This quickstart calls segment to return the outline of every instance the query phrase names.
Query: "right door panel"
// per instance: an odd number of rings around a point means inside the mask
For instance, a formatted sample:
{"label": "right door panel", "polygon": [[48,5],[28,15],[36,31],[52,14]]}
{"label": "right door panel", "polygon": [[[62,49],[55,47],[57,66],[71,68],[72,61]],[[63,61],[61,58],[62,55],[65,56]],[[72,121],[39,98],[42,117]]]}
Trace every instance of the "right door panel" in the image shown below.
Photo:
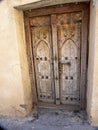
{"label": "right door panel", "polygon": [[57,15],[57,29],[58,47],[58,51],[59,75],[60,93],[60,98],[61,104],[74,104],[72,105],[78,104],[76,105],[80,104],[80,71],[81,65],[80,67],[81,57],[81,39],[82,34],[81,36],[82,19],[82,15],[81,12],[76,12],[74,13],[69,13]]}

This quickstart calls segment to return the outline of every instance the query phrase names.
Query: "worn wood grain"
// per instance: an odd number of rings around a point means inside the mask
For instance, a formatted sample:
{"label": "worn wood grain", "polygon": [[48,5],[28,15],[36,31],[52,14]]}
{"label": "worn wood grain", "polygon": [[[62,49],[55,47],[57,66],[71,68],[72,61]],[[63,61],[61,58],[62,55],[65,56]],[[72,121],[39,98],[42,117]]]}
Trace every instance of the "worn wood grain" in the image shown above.
{"label": "worn wood grain", "polygon": [[24,14],[24,19],[25,31],[26,45],[27,59],[28,61],[29,71],[31,82],[32,89],[31,87],[32,91],[32,102],[33,100],[32,104],[33,102],[33,107],[37,105],[37,97],[36,84],[35,75],[34,62],[33,58],[34,58],[32,54],[32,43],[31,45],[32,41],[31,36],[30,25],[29,18],[25,15],[25,11]]}
{"label": "worn wood grain", "polygon": [[[52,63],[51,65],[52,61],[52,52],[51,37],[50,26],[43,25],[45,24],[43,23],[48,23],[49,18],[46,16],[47,17],[42,17],[38,18],[39,20],[37,21],[37,18],[33,18],[32,22],[33,22],[34,25],[37,24],[35,25],[37,26],[33,26],[31,29],[32,33],[32,37],[33,51],[34,58],[35,68],[36,73],[35,73],[37,85],[37,88],[38,100],[44,102],[54,102],[54,91],[53,80]],[[36,23],[35,22],[36,20]]]}
{"label": "worn wood grain", "polygon": [[25,12],[28,17],[41,16],[54,14],[58,14],[71,12],[82,11],[83,9],[87,9],[89,4],[89,2],[83,2],[85,3],[81,2],[83,3],[74,3],[73,5],[73,3],[61,5],[51,6],[44,8],[46,7],[42,8],[36,9],[25,11]]}
{"label": "worn wood grain", "polygon": [[[44,8],[36,9],[29,11],[25,11],[25,20],[27,43],[27,49],[28,59],[30,70],[30,74],[32,71],[31,79],[34,81],[32,82],[36,85],[31,84],[36,88],[34,92],[36,93],[35,96],[36,102],[53,103],[57,105],[63,104],[66,105],[71,106],[74,110],[78,104],[80,110],[81,109],[85,109],[86,105],[86,93],[87,61],[87,47],[88,43],[87,38],[88,38],[88,34],[89,8],[89,3],[80,3],[78,4],[68,4],[60,6],[61,5]],[[31,32],[30,34],[30,30],[31,28]]]}
{"label": "worn wood grain", "polygon": [[59,66],[60,84],[60,95],[61,103],[64,104],[80,104],[80,64],[81,58],[80,60],[80,55],[81,47],[80,49],[81,41],[81,35],[82,13],[80,12],[74,12],[76,13],[72,13],[66,14],[66,13],[61,15],[57,15],[57,22],[58,38],[57,42],[58,41],[59,62]]}

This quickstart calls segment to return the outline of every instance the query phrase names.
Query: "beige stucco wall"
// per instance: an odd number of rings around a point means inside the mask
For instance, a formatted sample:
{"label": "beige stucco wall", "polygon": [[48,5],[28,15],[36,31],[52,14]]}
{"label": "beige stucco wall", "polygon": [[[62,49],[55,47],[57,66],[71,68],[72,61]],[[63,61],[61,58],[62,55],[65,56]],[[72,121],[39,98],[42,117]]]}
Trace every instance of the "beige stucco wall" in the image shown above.
{"label": "beige stucco wall", "polygon": [[23,12],[21,11],[19,11],[13,8],[14,6],[17,2],[17,0],[5,0],[0,2],[0,20],[1,18],[0,25],[0,115],[8,115],[12,116],[16,115],[19,116],[23,116],[30,112],[32,107],[32,93],[31,88],[27,62],[26,53],[25,41],[24,34],[23,16]]}
{"label": "beige stucco wall", "polygon": [[95,34],[95,49],[94,64],[94,71],[93,86],[92,101],[92,111],[91,109],[92,116],[95,125],[96,124],[97,126],[98,122],[98,9],[96,9],[96,19]]}
{"label": "beige stucco wall", "polygon": [[92,106],[91,113],[93,121],[94,126],[95,125],[98,125],[98,9],[96,9],[96,19],[95,23],[96,21],[95,32],[95,46],[94,61],[94,71],[93,75],[94,73],[93,78],[93,85],[92,92],[93,90],[92,97]]}
{"label": "beige stucco wall", "polygon": [[[25,36],[24,31],[23,12],[21,6],[25,8],[24,4],[29,4],[33,2],[39,1],[41,0],[5,0],[1,2],[0,3],[0,20],[1,18],[0,25],[0,115],[19,116],[23,116],[31,112],[32,108],[32,88],[31,86],[29,72],[27,60],[26,51]],[[90,22],[89,49],[89,63],[88,67],[87,94],[87,111],[89,119],[93,125],[98,125],[98,79],[97,81],[98,73],[98,1],[96,0],[96,2],[95,3],[91,2],[90,13]],[[20,8],[19,10],[14,8],[16,6]],[[64,1],[68,2],[68,0]]]}
{"label": "beige stucco wall", "polygon": [[89,119],[92,125],[98,126],[98,1],[93,1],[95,2],[91,2],[90,11],[90,29],[89,33],[90,31],[89,38],[89,55],[88,70],[88,79],[87,94],[87,111]]}

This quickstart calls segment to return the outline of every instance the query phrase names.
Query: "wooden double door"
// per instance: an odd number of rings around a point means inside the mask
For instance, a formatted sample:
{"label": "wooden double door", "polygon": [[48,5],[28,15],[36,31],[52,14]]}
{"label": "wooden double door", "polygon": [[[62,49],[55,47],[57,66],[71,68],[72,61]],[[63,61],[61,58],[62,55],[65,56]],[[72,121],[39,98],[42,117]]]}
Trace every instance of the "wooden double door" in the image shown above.
{"label": "wooden double door", "polygon": [[[75,7],[78,7],[78,10],[73,7],[73,5],[72,4],[73,11],[70,10],[66,12],[66,9],[61,9],[64,8],[69,8],[64,5],[62,8],[61,7],[54,7],[55,9],[55,13],[52,7],[42,9],[42,13],[38,12],[38,10],[34,10],[38,16],[34,16],[29,18],[30,24],[31,36],[32,42],[31,42],[33,58],[32,57],[34,68],[36,94],[38,102],[49,103],[57,104],[58,105],[62,104],[66,105],[79,106],[79,108],[83,107],[83,109],[85,105],[86,93],[86,82],[87,52],[87,29],[88,17],[88,13],[87,9],[88,5],[81,4],[79,5],[75,5]],[[34,14],[35,13],[31,13],[30,16]],[[49,9],[50,11],[51,12],[49,15]],[[83,12],[83,10],[84,6],[85,8]]]}

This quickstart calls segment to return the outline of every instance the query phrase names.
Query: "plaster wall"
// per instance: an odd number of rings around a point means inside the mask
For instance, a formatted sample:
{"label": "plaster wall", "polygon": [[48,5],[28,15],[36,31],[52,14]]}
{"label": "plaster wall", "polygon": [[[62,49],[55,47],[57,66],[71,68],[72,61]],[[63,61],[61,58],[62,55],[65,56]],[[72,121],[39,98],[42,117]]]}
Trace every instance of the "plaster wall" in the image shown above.
{"label": "plaster wall", "polygon": [[92,99],[93,87],[92,89],[93,84],[94,72],[94,57],[95,53],[94,55],[95,47],[95,43],[94,45],[95,41],[95,27],[96,19],[95,21],[96,17],[96,8],[94,7],[92,3],[91,2],[90,9],[90,21],[89,30],[90,28],[89,33],[89,50],[88,54],[89,52],[88,59],[88,67],[87,82],[87,114],[89,115],[89,119],[91,122],[91,115],[92,103]]}
{"label": "plaster wall", "polygon": [[88,79],[87,84],[88,82],[87,87],[87,111],[89,119],[92,125],[98,126],[98,1],[92,1],[90,7],[90,20],[89,35],[89,52],[88,67]]}
{"label": "plaster wall", "polygon": [[96,21],[95,28],[95,49],[94,53],[95,51],[94,58],[94,70],[93,81],[92,92],[93,90],[92,97],[92,111],[91,109],[92,118],[93,122],[91,122],[95,125],[98,125],[98,9],[96,9],[96,19],[95,23]]}
{"label": "plaster wall", "polygon": [[23,12],[21,11],[19,11],[13,8],[16,3],[17,0],[5,0],[0,2],[0,46],[0,115],[19,116],[23,116],[27,114],[31,111],[32,105],[32,94],[30,82],[28,65],[27,61],[26,50],[24,33],[23,16]]}

